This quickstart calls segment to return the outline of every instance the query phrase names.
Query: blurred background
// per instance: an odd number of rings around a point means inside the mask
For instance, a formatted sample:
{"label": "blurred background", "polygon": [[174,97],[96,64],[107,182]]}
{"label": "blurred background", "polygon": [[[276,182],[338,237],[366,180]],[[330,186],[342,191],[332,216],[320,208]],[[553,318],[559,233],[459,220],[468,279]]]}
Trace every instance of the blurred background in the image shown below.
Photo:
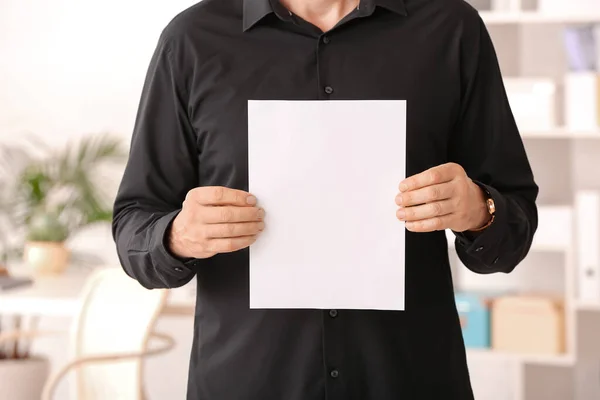
{"label": "blurred background", "polygon": [[[0,328],[0,400],[38,400],[45,387],[44,399],[140,399],[143,391],[149,399],[185,399],[195,300],[193,284],[167,293],[141,290],[122,277],[110,233],[110,208],[124,165],[146,69],[162,29],[179,12],[197,2],[193,0],[103,0],[0,0],[0,266]],[[528,259],[510,275],[477,276],[461,266],[450,244],[449,251],[476,400],[600,400],[600,0],[470,0],[488,26],[498,53],[508,95],[540,188],[538,232]]]}

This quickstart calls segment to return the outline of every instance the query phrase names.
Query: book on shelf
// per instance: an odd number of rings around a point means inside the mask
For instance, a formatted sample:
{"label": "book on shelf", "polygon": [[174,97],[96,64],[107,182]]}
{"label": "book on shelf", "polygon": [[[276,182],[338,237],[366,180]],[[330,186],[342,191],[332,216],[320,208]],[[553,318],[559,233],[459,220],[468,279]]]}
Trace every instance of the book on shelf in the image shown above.
{"label": "book on shelf", "polygon": [[565,78],[565,118],[566,124],[569,128],[582,130],[591,129],[597,129],[600,125],[600,26],[589,24],[578,26],[572,26],[564,28],[564,42],[568,63],[569,70]]}
{"label": "book on shelf", "polygon": [[569,71],[574,72],[589,72],[597,70],[597,63],[596,46],[595,27],[592,25],[586,25],[582,26],[569,26],[564,29],[564,38],[566,54],[567,55]]}
{"label": "book on shelf", "polygon": [[464,344],[468,348],[488,349],[491,345],[490,318],[492,301],[503,294],[505,292],[485,292],[463,291],[457,291],[455,294],[455,301],[460,321]]}
{"label": "book on shelf", "polygon": [[596,24],[593,28],[594,40],[595,53],[596,59],[595,65],[596,63],[596,70],[600,75],[600,23]]}

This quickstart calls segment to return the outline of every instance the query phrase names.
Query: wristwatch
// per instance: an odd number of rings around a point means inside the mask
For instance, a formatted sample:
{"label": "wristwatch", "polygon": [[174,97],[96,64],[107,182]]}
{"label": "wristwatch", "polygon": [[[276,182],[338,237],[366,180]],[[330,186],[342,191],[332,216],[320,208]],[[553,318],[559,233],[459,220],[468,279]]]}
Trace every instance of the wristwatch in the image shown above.
{"label": "wristwatch", "polygon": [[480,187],[483,191],[485,196],[485,202],[487,210],[491,217],[487,223],[483,226],[479,228],[471,230],[471,232],[480,232],[486,229],[487,228],[494,222],[496,209],[494,200],[491,195],[484,187],[480,186]]}

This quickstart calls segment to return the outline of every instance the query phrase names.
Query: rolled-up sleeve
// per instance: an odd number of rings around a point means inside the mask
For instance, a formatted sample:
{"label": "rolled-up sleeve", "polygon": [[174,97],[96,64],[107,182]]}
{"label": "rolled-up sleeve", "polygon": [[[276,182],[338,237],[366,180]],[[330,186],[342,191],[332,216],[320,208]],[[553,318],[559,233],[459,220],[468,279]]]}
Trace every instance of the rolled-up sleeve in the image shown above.
{"label": "rolled-up sleeve", "polygon": [[461,53],[461,91],[462,95],[460,113],[450,146],[450,160],[463,166],[470,178],[493,198],[496,206],[495,218],[491,226],[478,234],[456,233],[456,246],[459,257],[466,267],[477,273],[511,272],[529,252],[538,223],[536,203],[538,191],[519,131],[509,105],[497,57],[489,34],[482,20],[478,17],[471,23],[464,23]]}
{"label": "rolled-up sleeve", "polygon": [[171,223],[178,213],[188,191],[198,185],[198,159],[196,135],[189,121],[187,109],[186,72],[167,33],[163,33],[150,63],[142,94],[131,143],[130,154],[114,205],[114,216],[112,229],[120,261],[126,273],[148,288],[170,288],[184,285],[194,277],[198,260],[179,260],[171,255],[165,245],[166,236]]}

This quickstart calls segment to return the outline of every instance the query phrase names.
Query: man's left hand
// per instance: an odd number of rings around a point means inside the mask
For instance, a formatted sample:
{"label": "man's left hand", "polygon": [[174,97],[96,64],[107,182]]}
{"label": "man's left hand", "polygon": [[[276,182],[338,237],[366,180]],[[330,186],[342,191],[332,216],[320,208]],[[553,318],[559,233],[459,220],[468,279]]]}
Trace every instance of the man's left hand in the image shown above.
{"label": "man's left hand", "polygon": [[398,219],[406,222],[406,227],[409,231],[418,232],[427,232],[448,229],[458,232],[474,230],[484,226],[491,217],[487,210],[483,190],[468,177],[464,169],[456,163],[448,163],[430,169],[419,174],[410,177],[401,182],[399,186],[400,193],[396,196],[396,203],[399,207],[397,214]]}

